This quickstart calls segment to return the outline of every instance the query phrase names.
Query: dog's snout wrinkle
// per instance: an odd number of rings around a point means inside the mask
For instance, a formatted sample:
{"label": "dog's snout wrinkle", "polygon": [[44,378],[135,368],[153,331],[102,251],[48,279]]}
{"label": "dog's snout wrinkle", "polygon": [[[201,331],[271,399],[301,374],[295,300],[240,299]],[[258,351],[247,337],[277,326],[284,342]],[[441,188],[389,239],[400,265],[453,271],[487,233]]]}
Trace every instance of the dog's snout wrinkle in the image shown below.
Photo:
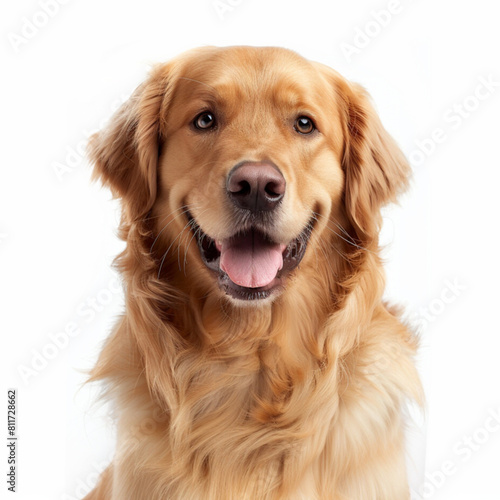
{"label": "dog's snout wrinkle", "polygon": [[253,213],[274,210],[283,199],[286,189],[286,182],[279,169],[272,164],[267,162],[259,163],[245,162],[232,169],[227,178],[226,188],[229,197],[236,206],[243,209],[249,210]]}

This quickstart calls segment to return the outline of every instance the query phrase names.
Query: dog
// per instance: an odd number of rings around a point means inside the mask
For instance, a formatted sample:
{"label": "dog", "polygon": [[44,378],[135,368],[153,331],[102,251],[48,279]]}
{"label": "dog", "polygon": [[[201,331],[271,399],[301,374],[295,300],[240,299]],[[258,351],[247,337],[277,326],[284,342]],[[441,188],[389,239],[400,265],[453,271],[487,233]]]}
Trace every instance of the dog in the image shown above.
{"label": "dog", "polygon": [[402,322],[400,310],[383,302],[384,276],[378,242],[382,206],[395,201],[408,184],[410,169],[401,150],[383,127],[365,90],[326,66],[282,48],[237,46],[196,48],[156,67],[111,119],[108,127],[91,137],[88,148],[95,175],[122,203],[120,234],[127,246],[116,262],[125,287],[125,311],[104,346],[89,380],[101,382],[116,411],[117,453],[86,500],[401,500],[409,498],[404,441],[404,408],[408,400],[422,402],[422,391],[414,361],[419,338]]}

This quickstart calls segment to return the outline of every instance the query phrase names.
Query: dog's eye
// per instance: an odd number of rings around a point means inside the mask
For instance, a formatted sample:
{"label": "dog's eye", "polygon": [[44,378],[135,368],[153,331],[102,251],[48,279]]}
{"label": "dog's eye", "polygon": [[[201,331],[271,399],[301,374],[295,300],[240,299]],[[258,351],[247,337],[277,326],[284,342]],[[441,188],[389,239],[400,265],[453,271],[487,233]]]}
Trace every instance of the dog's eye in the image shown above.
{"label": "dog's eye", "polygon": [[195,127],[200,130],[206,130],[210,129],[214,127],[216,122],[214,114],[210,112],[203,112],[198,115],[195,119],[193,123]]}
{"label": "dog's eye", "polygon": [[315,126],[313,121],[309,118],[305,116],[300,116],[295,122],[294,127],[296,131],[302,134],[308,134],[312,133],[315,129]]}

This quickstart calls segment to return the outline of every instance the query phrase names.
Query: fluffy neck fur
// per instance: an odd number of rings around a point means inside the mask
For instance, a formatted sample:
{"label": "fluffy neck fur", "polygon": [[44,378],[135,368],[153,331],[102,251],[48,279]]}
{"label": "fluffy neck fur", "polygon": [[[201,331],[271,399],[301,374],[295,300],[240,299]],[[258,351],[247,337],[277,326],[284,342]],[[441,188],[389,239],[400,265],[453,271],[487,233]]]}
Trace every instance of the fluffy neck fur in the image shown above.
{"label": "fluffy neck fur", "polygon": [[[92,374],[92,380],[107,380],[107,395],[115,401],[120,416],[118,427],[122,448],[117,450],[116,467],[126,468],[128,474],[140,474],[161,498],[205,499],[246,498],[299,498],[301,488],[310,491],[306,484],[316,481],[330,491],[350,465],[334,458],[343,451],[340,444],[332,444],[331,435],[355,361],[349,355],[360,342],[381,303],[384,281],[374,242],[368,250],[356,249],[333,239],[318,250],[325,253],[310,266],[304,265],[284,293],[273,305],[260,309],[235,307],[199,287],[179,293],[178,285],[169,285],[170,280],[175,281],[181,269],[166,278],[158,275],[158,263],[149,252],[151,234],[141,225],[124,225],[121,230],[128,247],[116,261],[126,281],[126,312],[115,332],[109,339]],[[177,255],[164,268],[176,270]],[[151,421],[151,431],[142,430],[144,418]],[[134,485],[139,489],[141,483],[136,478]],[[197,273],[195,267],[185,272]],[[347,258],[338,258],[337,251]],[[372,433],[382,431],[374,427]]]}

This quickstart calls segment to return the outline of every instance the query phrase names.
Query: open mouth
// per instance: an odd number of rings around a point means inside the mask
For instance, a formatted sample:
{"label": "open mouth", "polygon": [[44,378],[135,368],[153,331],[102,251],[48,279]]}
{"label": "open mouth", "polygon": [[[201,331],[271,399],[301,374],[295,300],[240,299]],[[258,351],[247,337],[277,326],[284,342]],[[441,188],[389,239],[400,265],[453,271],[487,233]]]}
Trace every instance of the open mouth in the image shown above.
{"label": "open mouth", "polygon": [[224,292],[234,298],[242,300],[258,300],[267,298],[274,292],[283,287],[284,277],[298,266],[304,255],[313,227],[313,221],[309,222],[300,235],[287,244],[277,243],[267,234],[252,226],[235,234],[226,240],[216,241],[203,232],[191,214],[187,213],[188,218],[197,242],[202,260],[209,269],[217,274],[219,285]]}

